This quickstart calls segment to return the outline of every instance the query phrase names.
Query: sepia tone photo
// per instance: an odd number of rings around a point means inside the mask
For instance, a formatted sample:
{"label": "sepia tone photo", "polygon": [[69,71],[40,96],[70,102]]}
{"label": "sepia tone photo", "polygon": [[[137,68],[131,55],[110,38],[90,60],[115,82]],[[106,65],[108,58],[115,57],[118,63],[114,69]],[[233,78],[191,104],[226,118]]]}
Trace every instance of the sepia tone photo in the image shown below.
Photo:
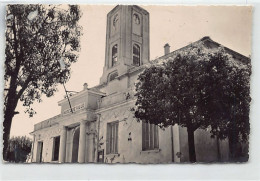
{"label": "sepia tone photo", "polygon": [[6,7],[6,41],[5,52],[3,146],[3,162],[26,163],[125,163],[151,164],[172,163],[216,163],[247,162],[249,158],[249,137],[250,131],[249,114],[250,110],[251,42],[252,6],[170,6],[148,5],[119,5],[115,6],[101,5],[73,5],[11,4]]}

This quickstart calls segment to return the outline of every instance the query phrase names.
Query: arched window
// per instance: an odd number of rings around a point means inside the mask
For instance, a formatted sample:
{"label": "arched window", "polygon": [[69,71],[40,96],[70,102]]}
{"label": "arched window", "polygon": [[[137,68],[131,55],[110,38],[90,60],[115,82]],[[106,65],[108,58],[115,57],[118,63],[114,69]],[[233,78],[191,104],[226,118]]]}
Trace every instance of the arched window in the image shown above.
{"label": "arched window", "polygon": [[133,64],[137,66],[140,66],[140,46],[136,44],[134,44],[133,47]]}
{"label": "arched window", "polygon": [[112,67],[117,64],[118,58],[118,45],[117,44],[113,46],[112,49]]}

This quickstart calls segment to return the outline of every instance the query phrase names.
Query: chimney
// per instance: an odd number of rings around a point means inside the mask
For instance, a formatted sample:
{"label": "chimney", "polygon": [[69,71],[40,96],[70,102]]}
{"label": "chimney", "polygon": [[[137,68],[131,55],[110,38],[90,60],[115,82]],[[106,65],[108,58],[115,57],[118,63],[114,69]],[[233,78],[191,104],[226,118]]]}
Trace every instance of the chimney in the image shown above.
{"label": "chimney", "polygon": [[88,88],[88,84],[86,83],[84,83],[83,86],[84,87],[83,90],[87,90]]}
{"label": "chimney", "polygon": [[165,55],[169,54],[170,52],[170,46],[167,42],[164,46],[164,51]]}

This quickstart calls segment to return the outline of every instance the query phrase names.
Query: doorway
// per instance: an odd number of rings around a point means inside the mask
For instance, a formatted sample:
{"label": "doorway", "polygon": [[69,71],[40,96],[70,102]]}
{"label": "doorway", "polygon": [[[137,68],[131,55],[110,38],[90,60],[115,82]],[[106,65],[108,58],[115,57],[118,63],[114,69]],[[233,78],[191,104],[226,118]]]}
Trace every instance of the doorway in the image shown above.
{"label": "doorway", "polygon": [[104,149],[100,150],[98,152],[98,161],[97,159],[98,163],[104,163]]}
{"label": "doorway", "polygon": [[73,137],[72,153],[72,161],[70,162],[74,163],[78,162],[78,156],[79,140],[79,136],[80,130],[78,126],[75,130]]}
{"label": "doorway", "polygon": [[41,163],[42,161],[42,157],[43,143],[42,141],[39,141],[37,145],[37,150],[36,161],[37,163]]}

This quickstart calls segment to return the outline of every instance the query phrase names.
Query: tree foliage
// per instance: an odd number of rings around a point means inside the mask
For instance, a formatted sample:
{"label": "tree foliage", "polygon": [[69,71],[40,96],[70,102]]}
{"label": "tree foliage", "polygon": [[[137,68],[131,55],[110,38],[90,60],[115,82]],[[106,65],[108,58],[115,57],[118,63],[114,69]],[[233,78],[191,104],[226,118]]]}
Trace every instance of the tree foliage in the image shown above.
{"label": "tree foliage", "polygon": [[[66,82],[70,77],[70,71],[71,64],[77,61],[80,45],[81,27],[78,23],[81,16],[81,13],[78,6],[74,5],[42,5],[38,4],[32,5],[31,4],[25,5],[16,4],[7,6],[6,23],[6,48],[5,73],[4,77],[5,81],[5,92],[4,109],[5,113],[4,128],[4,138],[5,142],[9,138],[10,126],[18,101],[22,101],[27,113],[32,117],[35,112],[31,106],[34,101],[42,102],[41,98],[43,94],[48,97],[52,96],[57,89],[57,84]],[[61,72],[58,61],[62,59],[65,63],[66,68]],[[5,144],[4,149],[7,148]]]}
{"label": "tree foliage", "polygon": [[13,162],[26,162],[27,158],[31,151],[32,142],[31,139],[25,136],[20,137],[20,136],[16,137],[12,137],[8,142],[7,157],[6,161]]}
{"label": "tree foliage", "polygon": [[[249,119],[250,89],[249,85],[251,70],[250,62],[246,63],[235,59],[225,51],[225,48],[221,47],[214,49],[207,48],[201,41],[177,52],[174,56],[164,60],[160,60],[159,63],[153,63],[140,74],[138,78],[139,82],[136,85],[137,97],[135,117],[150,123],[157,124],[161,127],[165,127],[176,124],[187,128],[190,153],[190,157],[195,155],[194,139],[194,131],[200,129],[211,128],[211,135],[223,139],[232,136],[245,141],[248,139],[249,131]],[[192,161],[197,161],[195,156]]]}

